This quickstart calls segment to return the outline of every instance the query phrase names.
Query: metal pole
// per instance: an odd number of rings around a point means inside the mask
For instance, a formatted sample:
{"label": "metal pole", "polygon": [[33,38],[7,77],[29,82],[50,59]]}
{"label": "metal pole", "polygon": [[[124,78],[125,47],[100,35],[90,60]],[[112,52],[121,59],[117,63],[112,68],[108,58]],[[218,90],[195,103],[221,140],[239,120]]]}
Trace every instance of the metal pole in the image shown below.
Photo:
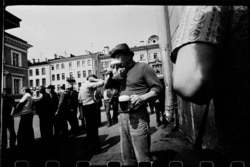
{"label": "metal pole", "polygon": [[159,44],[162,61],[163,72],[165,88],[165,113],[166,117],[169,122],[172,122],[174,113],[175,111],[175,95],[173,91],[172,84],[172,76],[173,66],[170,59],[171,49],[171,38],[169,22],[168,7],[166,6],[161,6],[157,11],[157,22],[159,37]]}

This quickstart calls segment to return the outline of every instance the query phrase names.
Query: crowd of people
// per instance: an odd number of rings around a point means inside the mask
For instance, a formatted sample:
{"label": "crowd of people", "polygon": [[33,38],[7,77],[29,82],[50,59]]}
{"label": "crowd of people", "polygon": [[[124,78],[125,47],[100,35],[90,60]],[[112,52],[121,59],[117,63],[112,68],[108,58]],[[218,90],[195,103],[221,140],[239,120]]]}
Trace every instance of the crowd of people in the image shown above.
{"label": "crowd of people", "polygon": [[[86,139],[83,144],[87,146],[89,150],[94,150],[94,153],[99,153],[101,149],[98,137],[98,129],[101,125],[101,108],[104,103],[104,109],[106,114],[107,122],[106,126],[109,127],[117,123],[118,123],[119,109],[119,105],[118,98],[120,94],[119,87],[108,87],[103,80],[99,79],[94,75],[89,75],[87,78],[87,82],[83,84],[78,93],[71,84],[67,89],[63,86],[59,87],[57,93],[55,90],[55,86],[51,85],[47,87],[41,86],[37,89],[33,90],[27,87],[23,87],[23,95],[19,102],[16,104],[14,99],[10,95],[11,90],[7,88],[4,89],[3,104],[3,118],[3,148],[13,148],[17,146],[21,148],[26,148],[31,147],[35,140],[33,125],[33,118],[35,114],[39,117],[40,141],[43,144],[48,144],[54,141],[64,140],[68,138],[69,136],[81,134],[86,132]],[[159,104],[159,99],[153,99],[150,106],[154,107],[158,124],[160,124],[160,110],[162,113],[163,109]],[[20,121],[17,133],[15,132],[14,117],[20,117]],[[110,65],[113,70],[118,69],[115,63]],[[103,95],[98,88],[104,88]],[[7,137],[7,130],[9,133],[9,139]],[[111,116],[111,108],[112,110],[112,119]],[[152,108],[151,114],[154,112]],[[8,144],[8,140],[9,140],[9,147]]]}
{"label": "crowd of people", "polygon": [[[13,98],[9,96],[10,92],[9,88],[4,89],[3,104],[3,126],[3,148],[7,148],[7,132],[8,130],[10,135],[9,140],[9,147],[12,148],[16,146],[16,142],[18,147],[25,148],[30,147],[35,140],[33,125],[33,118],[34,114],[37,114],[39,118],[39,126],[41,138],[41,143],[45,144],[59,139],[64,139],[71,135],[80,133],[81,131],[78,119],[78,108],[79,104],[78,99],[78,92],[73,89],[73,86],[66,88],[63,86],[60,87],[58,93],[55,92],[55,88],[52,84],[47,87],[41,86],[36,90],[32,91],[30,88],[26,87],[23,88],[23,95],[19,102],[16,104]],[[20,120],[17,135],[14,128],[14,117],[20,117]],[[84,131],[85,126],[83,123],[81,129],[82,127]],[[79,117],[82,119],[84,117]],[[68,126],[69,123],[70,129]]]}
{"label": "crowd of people", "polygon": [[[40,87],[39,92],[32,95],[30,88],[24,88],[23,96],[16,107],[13,99],[8,96],[9,89],[5,89],[3,111],[3,146],[7,146],[6,129],[10,131],[10,147],[14,147],[17,139],[17,144],[21,146],[30,145],[34,140],[34,134],[32,123],[34,111],[38,114],[40,121],[41,140],[45,143],[54,137],[65,138],[71,133],[78,133],[82,128],[86,129],[86,147],[94,153],[100,153],[101,145],[98,136],[98,128],[100,124],[100,109],[102,97],[104,101],[108,128],[119,121],[120,146],[123,165],[136,166],[138,162],[146,162],[151,161],[150,154],[150,140],[148,103],[152,113],[156,112],[156,121],[158,125],[166,123],[164,116],[164,97],[163,92],[164,88],[153,69],[147,64],[133,61],[134,54],[126,43],[118,44],[111,52],[111,56],[117,60],[111,64],[111,68],[107,71],[105,80],[99,79],[94,75],[89,75],[78,93],[71,87],[67,88],[61,87],[57,95],[54,90],[54,86]],[[216,148],[222,155],[230,160],[242,160],[249,163],[249,130],[246,130],[249,125],[249,81],[248,77],[249,71],[249,33],[248,6],[232,6],[189,6],[184,8],[180,25],[177,32],[175,42],[171,56],[171,60],[174,64],[173,79],[173,87],[175,92],[184,99],[200,105],[208,104],[212,98],[214,99],[215,121],[218,134],[218,142]],[[15,133],[13,115],[17,114],[21,117],[17,136]],[[80,111],[81,129],[77,116]],[[103,95],[96,89],[104,88]],[[110,114],[111,105],[113,110],[112,119]],[[67,130],[69,122],[71,129]]]}

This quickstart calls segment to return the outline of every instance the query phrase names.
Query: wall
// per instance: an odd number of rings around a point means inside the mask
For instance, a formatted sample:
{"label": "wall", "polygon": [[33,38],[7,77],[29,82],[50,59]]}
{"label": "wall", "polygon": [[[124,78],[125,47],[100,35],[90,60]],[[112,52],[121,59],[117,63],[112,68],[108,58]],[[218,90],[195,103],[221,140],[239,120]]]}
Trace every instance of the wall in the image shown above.
{"label": "wall", "polygon": [[[184,100],[180,97],[178,95],[177,99],[178,103],[178,113],[180,128],[187,136],[190,140],[194,143],[199,131],[200,126],[201,122],[205,109],[205,105],[203,106],[196,105],[192,103],[188,102]],[[203,139],[203,147],[206,148],[214,148],[215,146],[216,138],[216,134],[214,118],[214,106],[212,101],[209,106],[209,112],[206,125],[205,132]],[[172,46],[173,46],[173,42],[175,39],[176,30],[178,29],[178,26],[183,8],[183,6],[169,6],[168,9],[169,13],[169,17],[170,29]]]}

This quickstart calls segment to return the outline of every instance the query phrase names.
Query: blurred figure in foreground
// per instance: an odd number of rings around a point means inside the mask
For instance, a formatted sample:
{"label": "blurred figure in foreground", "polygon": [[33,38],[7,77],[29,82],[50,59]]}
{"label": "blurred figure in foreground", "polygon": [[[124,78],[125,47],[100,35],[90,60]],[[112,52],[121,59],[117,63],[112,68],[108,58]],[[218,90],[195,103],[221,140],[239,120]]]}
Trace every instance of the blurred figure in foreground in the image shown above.
{"label": "blurred figure in foreground", "polygon": [[14,121],[13,114],[15,107],[15,99],[10,96],[11,90],[10,88],[4,88],[3,91],[3,109],[2,130],[2,146],[3,150],[7,149],[8,138],[6,137],[8,136],[7,134],[9,131],[9,148],[14,148],[16,141],[16,133],[14,127]]}

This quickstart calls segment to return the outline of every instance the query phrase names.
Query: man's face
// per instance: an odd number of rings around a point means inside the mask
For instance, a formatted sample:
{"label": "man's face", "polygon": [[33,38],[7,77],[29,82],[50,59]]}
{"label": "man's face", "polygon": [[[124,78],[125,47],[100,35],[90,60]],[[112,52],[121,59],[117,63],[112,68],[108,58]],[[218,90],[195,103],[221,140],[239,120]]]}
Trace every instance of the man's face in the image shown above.
{"label": "man's face", "polygon": [[126,67],[127,66],[129,61],[130,61],[130,57],[132,56],[124,54],[121,53],[116,55],[116,59],[118,59],[121,63],[123,67]]}

